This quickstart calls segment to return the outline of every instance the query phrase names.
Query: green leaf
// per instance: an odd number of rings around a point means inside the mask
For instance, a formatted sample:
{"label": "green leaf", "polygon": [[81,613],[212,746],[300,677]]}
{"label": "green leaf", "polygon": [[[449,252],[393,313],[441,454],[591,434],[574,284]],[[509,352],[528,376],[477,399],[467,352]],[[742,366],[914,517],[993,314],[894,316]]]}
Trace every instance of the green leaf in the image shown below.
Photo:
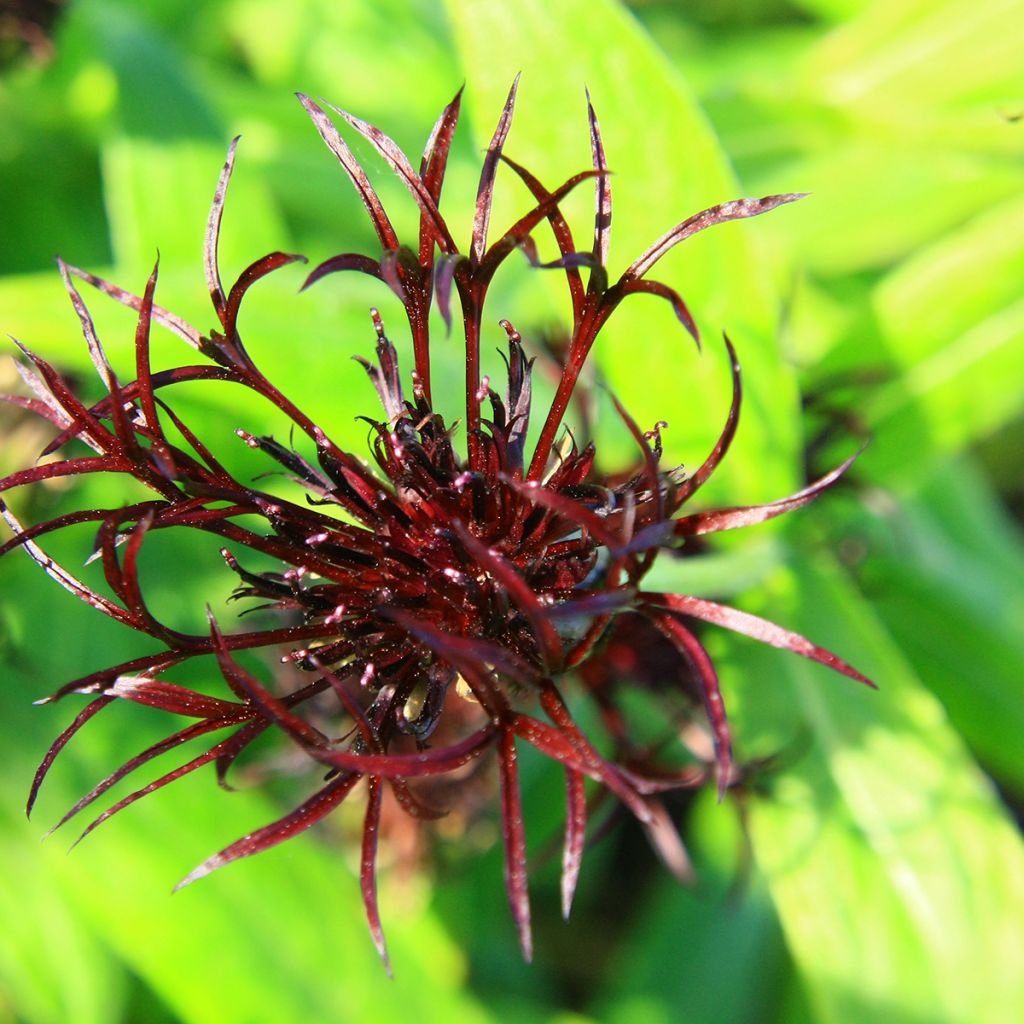
{"label": "green leaf", "polygon": [[202,94],[190,72],[189,62],[173,37],[154,28],[133,5],[110,0],[95,0],[91,4],[74,7],[64,38],[113,72],[118,93],[117,116],[122,131],[136,136],[217,140],[223,133],[209,102]]}
{"label": "green leaf", "polygon": [[984,157],[936,145],[909,145],[901,139],[851,137],[824,149],[816,149],[786,166],[785,178],[774,168],[761,187],[774,188],[782,179],[813,194],[787,214],[772,230],[789,248],[794,257],[818,274],[827,277],[887,268],[997,202],[1020,193],[1020,172],[1014,167],[996,164]]}
{"label": "green leaf", "polygon": [[39,855],[38,844],[15,801],[8,799],[9,784],[0,795],[0,870],[9,882],[0,888],[0,911],[5,925],[0,932],[0,1020],[22,1021],[26,1024],[61,1024],[71,1019],[87,1024],[107,1024],[120,1019],[124,997],[124,972],[121,965],[107,955],[95,932],[69,907],[59,886],[55,886],[49,870],[50,858]]}
{"label": "green leaf", "polygon": [[886,504],[878,511],[888,544],[868,558],[861,570],[864,587],[882,619],[929,688],[941,699],[955,725],[987,768],[1005,785],[1024,794],[1024,755],[1019,738],[1024,734],[1024,710],[1020,698],[1020,682],[1024,661],[1024,643],[1018,626],[1024,616],[1024,544],[976,466],[962,458],[930,474],[922,491],[897,506]]}
{"label": "green leaf", "polygon": [[953,0],[938,4],[920,0],[898,0],[894,3],[871,3],[859,17],[824,37],[804,67],[807,91],[837,105],[855,107],[888,124],[910,121],[909,108],[918,112],[928,121],[947,112],[969,110],[980,114],[997,103],[1020,100],[1020,68],[1018,38],[1024,7],[1019,0]]}
{"label": "green leaf", "polygon": [[225,22],[232,44],[242,51],[257,81],[270,86],[274,95],[292,94],[297,88],[312,95],[320,93],[328,100],[367,119],[386,118],[385,130],[403,145],[415,143],[417,154],[440,108],[449,101],[460,83],[445,23],[434,0],[381,0],[372,4],[340,4],[327,0],[299,0],[284,7],[272,0],[240,0],[227,6]]}
{"label": "green leaf", "polygon": [[889,273],[875,288],[874,306],[882,329],[889,333],[894,357],[905,367],[917,366],[986,318],[1014,304],[1020,295],[1020,282],[1024,272],[1024,252],[1019,241],[1024,234],[1024,202],[1018,196],[987,209],[958,230],[949,233],[928,248],[920,250]]}
{"label": "green leaf", "polygon": [[[752,839],[791,950],[819,1021],[1000,1022],[1024,1012],[1024,981],[1017,967],[1024,953],[1019,921],[1024,913],[1024,852],[1017,832],[935,701],[916,679],[869,608],[825,561],[794,560],[800,589],[791,578],[773,601],[773,614],[852,658],[881,684],[879,693],[850,687],[802,661],[773,658],[771,686],[780,687],[791,713],[798,712],[813,741],[812,749],[775,782],[771,798],[754,802],[751,817]],[[749,725],[766,712],[758,699],[766,678],[763,651],[742,657],[744,713]]]}
{"label": "green leaf", "polygon": [[1020,282],[1024,273],[1024,251],[1018,242],[1024,229],[1024,203],[1016,198],[983,213],[966,226],[904,262],[882,281],[875,292],[875,307],[895,362],[904,369],[901,376],[870,398],[869,419],[877,433],[876,472],[905,481],[903,454],[911,447],[921,450],[923,437],[929,437],[928,448],[937,453],[955,451],[999,427],[1024,409],[1019,383],[1024,372],[1024,302],[1020,297]]}

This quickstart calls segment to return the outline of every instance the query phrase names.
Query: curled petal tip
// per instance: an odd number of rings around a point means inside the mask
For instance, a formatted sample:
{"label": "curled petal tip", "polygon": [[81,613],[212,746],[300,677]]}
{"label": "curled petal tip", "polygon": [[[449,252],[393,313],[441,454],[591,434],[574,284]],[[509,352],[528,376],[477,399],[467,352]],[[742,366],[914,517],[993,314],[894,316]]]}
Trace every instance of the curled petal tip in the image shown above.
{"label": "curled petal tip", "polygon": [[204,865],[200,865],[172,887],[172,893],[176,893],[203,877],[210,873],[210,869]]}
{"label": "curled petal tip", "polygon": [[394,979],[394,974],[386,944],[382,934],[373,934],[372,937],[373,944],[389,979]]}

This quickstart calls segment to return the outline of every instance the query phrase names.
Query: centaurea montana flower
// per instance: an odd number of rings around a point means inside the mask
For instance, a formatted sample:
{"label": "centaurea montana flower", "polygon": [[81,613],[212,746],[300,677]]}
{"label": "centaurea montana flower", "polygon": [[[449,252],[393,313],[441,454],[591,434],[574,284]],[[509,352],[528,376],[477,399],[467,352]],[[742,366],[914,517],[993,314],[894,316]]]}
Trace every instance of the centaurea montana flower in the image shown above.
{"label": "centaurea montana flower", "polygon": [[[420,210],[419,239],[404,246],[368,177],[323,107],[299,95],[317,130],[357,189],[380,243],[381,254],[342,253],[318,265],[305,284],[348,269],[376,277],[398,295],[409,321],[414,365],[409,391],[403,382],[397,354],[375,310],[376,362],[362,361],[384,409],[370,424],[374,467],[343,449],[260,371],[243,346],[237,324],[243,296],[260,278],[303,257],[275,251],[250,265],[229,290],[221,282],[217,255],[222,213],[238,140],[233,141],[215,193],[205,243],[205,276],[217,323],[206,335],[155,302],[156,267],[140,297],[61,261],[60,269],[107,396],[87,406],[51,365],[25,347],[22,373],[35,396],[7,398],[49,420],[59,431],[45,455],[77,443],[93,450],[17,471],[0,481],[0,489],[90,473],[121,474],[140,482],[153,497],[121,507],[88,508],[26,528],[0,504],[14,535],[0,553],[22,546],[60,584],[99,611],[158,642],[157,650],[72,680],[49,699],[84,693],[92,699],[46,753],[31,790],[30,809],[55,757],[82,726],[111,703],[126,700],[196,720],[132,757],[70,808],[61,825],[149,761],[193,739],[225,733],[202,753],[114,803],[88,826],[86,833],[136,800],[212,762],[221,781],[238,756],[267,730],[279,730],[328,773],[322,786],[294,811],[232,844],[197,867],[181,884],[294,836],[332,812],[365,778],[367,793],[361,856],[361,887],[374,943],[387,960],[376,897],[375,860],[385,790],[413,817],[435,817],[416,780],[448,775],[493,750],[497,760],[508,895],[525,957],[532,954],[517,744],[528,743],[564,767],[567,805],[562,879],[563,909],[568,916],[585,846],[588,777],[615,795],[656,837],[665,824],[658,793],[702,782],[707,772],[644,771],[603,755],[574,721],[565,697],[578,666],[594,653],[613,616],[626,612],[646,618],[694,669],[710,725],[720,794],[734,777],[730,736],[716,671],[692,624],[713,623],[811,658],[864,683],[869,681],[838,657],[778,625],[707,599],[641,589],[656,554],[702,535],[765,521],[811,501],[840,477],[852,459],[798,493],[770,504],[679,514],[725,457],[737,429],[741,399],[740,369],[731,343],[732,401],[720,438],[696,472],[661,468],[660,428],[645,432],[615,403],[639,451],[638,469],[626,478],[601,476],[592,443],[580,448],[563,422],[594,339],[625,298],[640,292],[664,298],[696,340],[696,326],[679,293],[647,275],[668,250],[707,226],[760,214],[800,197],[792,194],[726,202],[688,218],[661,237],[613,282],[606,269],[613,207],[598,118],[588,100],[592,167],[551,190],[503,153],[516,97],[513,85],[483,162],[468,250],[461,252],[438,207],[462,92],[440,114],[417,169],[382,131],[334,107],[334,112],[374,147],[399,177]],[[507,334],[507,380],[501,396],[481,372],[480,339],[488,288],[505,259],[517,249],[541,266],[531,232],[547,223],[560,254],[545,266],[563,273],[573,316],[554,395],[531,452],[527,450],[533,362],[510,320],[499,321]],[[223,540],[222,556],[241,581],[234,597],[258,599],[279,615],[271,628],[225,633],[211,614],[204,636],[180,632],[155,617],[139,584],[139,553],[152,533],[173,528],[205,531]],[[292,501],[236,479],[173,409],[166,394],[185,381],[229,381],[243,386],[286,416],[316,455],[242,429],[240,439],[284,468],[300,490]],[[450,329],[452,290],[461,303],[465,348],[465,450],[458,447],[432,400],[430,314],[434,301]],[[76,277],[137,312],[134,379],[118,379],[75,283]],[[44,534],[86,521],[99,524],[95,547],[112,597],[87,586],[38,547]],[[495,241],[488,244],[494,182],[501,161],[526,185],[534,205]],[[270,648],[308,674],[308,683],[279,694],[238,662],[237,651]],[[579,251],[559,204],[588,179],[596,191],[592,247]],[[211,696],[167,678],[175,666],[203,656],[214,658],[231,696]],[[150,364],[150,330],[155,321],[194,349],[195,360],[157,372]],[[279,562],[278,572],[246,569],[246,551]],[[325,732],[324,700],[336,725]]]}

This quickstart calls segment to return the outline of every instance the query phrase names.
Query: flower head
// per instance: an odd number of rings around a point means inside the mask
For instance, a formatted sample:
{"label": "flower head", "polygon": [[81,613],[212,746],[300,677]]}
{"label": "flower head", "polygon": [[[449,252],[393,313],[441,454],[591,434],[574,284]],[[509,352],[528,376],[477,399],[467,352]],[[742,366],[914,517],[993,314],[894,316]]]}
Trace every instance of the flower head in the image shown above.
{"label": "flower head", "polygon": [[[49,420],[59,432],[45,453],[88,447],[0,479],[0,491],[63,476],[99,473],[134,477],[152,496],[127,506],[83,509],[25,528],[0,504],[14,535],[0,550],[22,547],[59,583],[99,611],[158,642],[158,649],[69,682],[50,699],[81,693],[92,699],[48,752],[34,782],[29,807],[58,752],[95,713],[122,699],[195,720],[130,759],[70,808],[61,825],[145,762],[198,736],[215,738],[209,749],[107,808],[85,832],[147,794],[211,762],[222,781],[232,762],[266,730],[280,730],[328,775],[302,806],[208,858],[182,884],[291,837],[326,816],[366,779],[361,884],[374,942],[386,958],[376,899],[375,856],[385,790],[416,818],[436,815],[417,780],[450,774],[492,752],[498,763],[508,893],[524,953],[531,955],[524,830],[517,773],[517,744],[530,744],[564,766],[567,797],[562,897],[567,915],[580,868],[586,823],[588,777],[610,791],[665,845],[659,791],[702,783],[705,770],[669,773],[604,755],[576,724],[565,697],[585,688],[573,670],[592,657],[614,616],[643,617],[691,668],[707,708],[720,793],[733,778],[730,736],[715,669],[692,624],[714,623],[809,657],[866,683],[856,669],[796,634],[747,613],[696,597],[643,590],[643,580],[658,552],[705,534],[758,523],[810,502],[842,474],[852,459],[797,494],[769,504],[680,514],[726,454],[738,425],[742,389],[735,351],[726,339],[734,390],[719,441],[694,473],[662,467],[661,424],[646,432],[615,404],[638,449],[635,473],[607,478],[596,468],[594,446],[579,446],[563,424],[586,359],[601,328],[627,297],[640,292],[664,298],[695,339],[697,327],[679,294],[647,275],[670,248],[707,226],[768,211],[800,197],[781,195],[727,202],[686,219],[660,238],[613,282],[606,269],[613,205],[598,120],[588,102],[593,165],[552,190],[502,153],[516,99],[513,85],[483,162],[469,245],[461,251],[438,207],[461,95],[444,108],[417,168],[384,132],[336,108],[335,113],[372,144],[405,185],[420,210],[419,238],[403,246],[364,170],[321,105],[299,95],[317,130],[355,186],[380,240],[380,254],[342,253],[315,267],[305,285],[345,270],[377,277],[399,297],[408,319],[414,366],[407,379],[377,310],[371,311],[376,359],[361,359],[382,407],[369,421],[372,464],[344,449],[259,370],[244,348],[237,322],[244,295],[261,277],[303,258],[276,251],[251,264],[229,290],[221,283],[217,255],[221,218],[238,140],[233,141],[214,197],[205,244],[205,276],[217,323],[206,335],[155,302],[156,267],[140,297],[61,261],[60,269],[107,396],[88,407],[50,364],[24,346],[23,376],[35,396],[9,399]],[[506,379],[499,386],[481,372],[480,338],[489,287],[499,266],[515,251],[564,277],[573,316],[553,398],[530,447],[532,357],[517,328],[507,319]],[[139,553],[152,533],[173,528],[214,534],[239,581],[234,597],[275,611],[270,627],[228,631],[210,614],[207,634],[186,634],[162,622],[149,608],[138,574]],[[230,381],[243,386],[286,416],[304,441],[296,446],[240,429],[240,440],[285,469],[297,488],[291,500],[237,479],[170,405],[175,385],[188,381]],[[434,302],[450,328],[452,292],[461,304],[465,351],[464,426],[444,422],[432,398],[430,314]],[[122,382],[108,359],[74,280],[83,280],[138,313],[133,378]],[[92,589],[50,558],[36,543],[46,533],[86,521],[98,524],[96,549],[111,594]],[[495,241],[489,241],[493,186],[502,161],[527,186],[533,205]],[[304,672],[308,682],[283,694],[241,665],[237,651],[268,649]],[[559,204],[584,181],[595,188],[593,244],[580,251]],[[174,667],[201,656],[215,660],[229,693],[216,697],[172,681]],[[150,330],[155,321],[194,349],[194,360],[164,371],[150,369]],[[542,228],[552,232],[560,257],[542,265],[531,233]],[[246,565],[255,554],[275,560],[274,572]],[[614,696],[593,689],[607,713]]]}

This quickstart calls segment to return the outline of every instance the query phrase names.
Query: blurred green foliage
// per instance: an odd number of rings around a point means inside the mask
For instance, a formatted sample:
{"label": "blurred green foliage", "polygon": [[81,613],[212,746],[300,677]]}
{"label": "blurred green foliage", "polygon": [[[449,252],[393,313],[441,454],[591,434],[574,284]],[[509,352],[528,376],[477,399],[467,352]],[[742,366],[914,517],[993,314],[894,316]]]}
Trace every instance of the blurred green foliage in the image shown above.
{"label": "blurred green foliage", "polygon": [[[783,524],[724,542],[703,560],[660,566],[659,585],[727,598],[825,642],[881,683],[875,695],[781,653],[713,635],[742,759],[779,758],[756,787],[718,807],[707,793],[673,805],[699,871],[696,887],[683,890],[664,875],[633,829],[624,825],[590,852],[573,921],[558,920],[555,868],[542,865],[533,884],[539,943],[536,966],[521,965],[501,886],[500,856],[486,827],[440,843],[417,874],[384,870],[383,908],[398,980],[386,980],[364,929],[348,817],[170,898],[169,887],[210,851],[271,818],[295,785],[285,769],[231,797],[203,776],[140,804],[67,859],[59,836],[43,845],[20,811],[34,763],[73,709],[28,707],[67,678],[138,652],[133,641],[42,578],[27,559],[4,559],[0,607],[1,735],[8,764],[0,789],[0,1022],[487,1021],[1002,1023],[1024,1017],[1024,857],[1014,818],[1024,802],[1024,542],[1007,504],[1020,503],[1024,234],[1020,0],[777,0],[771,4],[639,2],[630,10],[610,0],[384,0],[370,5],[314,0],[78,0],[59,22],[50,52],[23,53],[0,70],[0,323],[66,370],[87,370],[87,354],[51,263],[54,252],[139,291],[159,246],[162,303],[206,325],[200,246],[211,191],[230,136],[244,135],[222,235],[227,276],[271,248],[303,252],[313,260],[375,244],[358,200],[289,94],[321,95],[381,126],[415,154],[442,104],[466,81],[468,122],[454,148],[445,208],[468,234],[479,157],[513,74],[524,76],[508,152],[550,183],[590,162],[582,90],[588,85],[602,120],[616,201],[612,264],[623,266],[664,229],[699,208],[741,194],[807,190],[813,197],[756,222],[721,227],[672,254],[660,276],[681,288],[709,340],[697,358],[665,309],[638,302],[595,353],[602,373],[640,421],[670,418],[669,456],[693,464],[716,436],[727,405],[725,361],[714,339],[724,326],[739,346],[748,395],[738,441],[707,500],[750,503],[778,496],[804,473],[803,454],[819,470],[871,435],[850,484]],[[296,296],[299,272],[261,283],[245,315],[246,342],[270,377],[355,446],[365,440],[353,417],[374,403],[349,355],[368,346],[367,305],[393,302],[372,283],[349,279]],[[51,822],[103,773],[156,735],[145,712],[128,709],[80,736],[49,782],[38,820]],[[528,827],[537,854],[558,830],[562,798],[557,776],[524,757]],[[513,271],[493,306],[507,302],[525,333],[562,313],[546,281]],[[252,415],[243,396],[193,389],[180,402],[208,438]],[[231,581],[166,577],[157,596],[185,624]],[[114,360],[130,353],[131,318],[97,300],[91,304]],[[23,421],[5,418],[0,470],[33,456],[41,441]],[[401,187],[361,148],[385,203],[415,217]],[[31,519],[67,498],[53,488],[17,497]],[[512,215],[524,197],[503,178],[495,218]],[[604,452],[625,452],[615,430],[599,424]]]}

